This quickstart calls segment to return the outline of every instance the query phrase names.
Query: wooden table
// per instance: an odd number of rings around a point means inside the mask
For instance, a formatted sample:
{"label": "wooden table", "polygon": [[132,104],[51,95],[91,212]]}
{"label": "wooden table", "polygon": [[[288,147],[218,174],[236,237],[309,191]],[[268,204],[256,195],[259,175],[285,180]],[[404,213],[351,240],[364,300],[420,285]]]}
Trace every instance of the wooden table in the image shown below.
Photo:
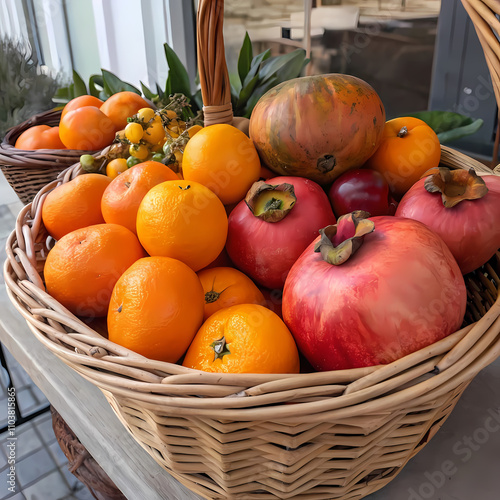
{"label": "wooden table", "polygon": [[[130,435],[117,418],[101,392],[66,365],[36,340],[20,315],[9,302],[4,286],[0,284],[0,340],[24,368],[73,430],[80,440],[129,500],[194,500],[199,498],[164,471]],[[382,490],[366,498],[370,500],[469,500],[476,498],[483,500],[498,500],[500,490],[500,476],[497,472],[500,452],[500,360],[482,371],[472,383],[449,419],[430,444],[409,463],[395,480]]]}

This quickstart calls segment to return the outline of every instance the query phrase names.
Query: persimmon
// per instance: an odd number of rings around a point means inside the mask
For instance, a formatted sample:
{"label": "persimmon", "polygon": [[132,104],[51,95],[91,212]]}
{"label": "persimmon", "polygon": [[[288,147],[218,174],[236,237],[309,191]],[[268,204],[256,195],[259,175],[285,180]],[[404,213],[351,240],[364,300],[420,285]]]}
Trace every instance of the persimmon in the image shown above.
{"label": "persimmon", "polygon": [[132,231],[136,234],[136,224],[138,208],[142,200],[151,188],[163,182],[170,180],[177,180],[176,174],[170,169],[162,163],[153,161],[148,161],[136,165],[125,171],[117,178],[112,181],[106,189],[102,197],[101,208],[103,216],[106,222],[120,224]]}
{"label": "persimmon", "polygon": [[201,324],[203,317],[203,290],[197,275],[185,264],[178,260],[166,257],[146,257],[135,262],[118,280],[112,294],[108,314],[108,324],[109,340],[151,359],[175,363],[184,354]]}
{"label": "persimmon", "polygon": [[145,253],[135,235],[122,226],[111,224],[100,224],[79,229],[66,235],[58,241],[48,255],[44,267],[44,275],[48,293],[70,311],[78,316],[97,317],[106,315],[114,286],[124,271],[140,258],[145,257]]}
{"label": "persimmon", "polygon": [[61,119],[70,111],[81,108],[81,107],[92,106],[99,108],[101,107],[104,101],[103,101],[96,97],[91,95],[83,95],[70,100],[64,107],[62,112]]}
{"label": "persimmon", "polygon": [[105,222],[101,210],[101,199],[111,180],[108,176],[97,174],[83,174],[72,180],[57,187],[48,194],[44,201],[42,208],[42,219],[46,229],[53,238],[58,240],[68,233],[77,229]]}
{"label": "persimmon", "polygon": [[183,365],[192,368],[208,372],[235,373],[299,373],[300,365],[298,350],[292,335],[284,323],[275,313],[260,305],[254,304],[241,304],[219,310],[206,320],[194,338],[184,358]]}
{"label": "persimmon", "polygon": [[223,204],[215,194],[208,188],[196,182],[183,180],[174,181],[172,180],[156,185],[144,196],[137,213],[137,234],[141,243],[150,255],[166,256],[178,259],[190,266],[193,270],[198,271],[213,261],[223,249],[226,241],[228,225],[226,213]]}
{"label": "persimmon", "polygon": [[116,131],[126,128],[127,123],[127,119],[135,114],[142,108],[149,108],[151,107],[149,103],[139,95],[134,92],[128,91],[122,91],[110,96],[99,109],[110,118],[114,125]]}
{"label": "persimmon", "polygon": [[115,135],[115,126],[111,119],[95,106],[85,106],[70,111],[61,119],[59,127],[59,132],[61,140],[68,149],[83,150],[88,150],[90,151],[102,149],[113,142]]}
{"label": "persimmon", "polygon": [[183,179],[199,182],[213,191],[225,205],[236,203],[242,200],[254,182],[259,179],[261,166],[257,152],[251,140],[241,131],[231,125],[223,124],[219,124],[201,129],[190,139],[185,148],[182,163]]}
{"label": "persimmon", "polygon": [[20,135],[15,142],[15,148],[24,150],[47,149],[66,149],[59,136],[59,126],[52,127],[45,125],[38,125],[29,128]]}
{"label": "persimmon", "polygon": [[429,170],[438,166],[440,161],[441,151],[439,139],[433,129],[422,120],[412,117],[399,117],[386,122],[381,142],[377,150],[364,166],[378,171],[384,176],[389,185],[392,194],[399,199]]}
{"label": "persimmon", "polygon": [[251,279],[241,272],[236,269],[228,267],[215,267],[217,268],[205,269],[198,273],[205,295],[204,319],[206,319],[219,310],[228,307],[238,304],[254,304],[267,305],[263,295]]}

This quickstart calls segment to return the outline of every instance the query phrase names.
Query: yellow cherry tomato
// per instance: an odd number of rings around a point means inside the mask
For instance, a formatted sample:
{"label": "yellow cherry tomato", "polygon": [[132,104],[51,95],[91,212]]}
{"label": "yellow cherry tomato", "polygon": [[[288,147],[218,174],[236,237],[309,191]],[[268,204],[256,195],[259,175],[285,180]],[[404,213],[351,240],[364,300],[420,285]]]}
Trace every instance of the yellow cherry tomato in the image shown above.
{"label": "yellow cherry tomato", "polygon": [[144,123],[148,123],[149,121],[155,117],[155,113],[153,109],[149,108],[141,108],[137,113],[137,117]]}
{"label": "yellow cherry tomato", "polygon": [[127,160],[123,158],[117,158],[119,159],[114,159],[109,162],[106,167],[106,175],[112,179],[116,178],[120,174],[128,168],[127,164]]}
{"label": "yellow cherry tomato", "polygon": [[144,140],[151,144],[156,144],[160,142],[165,136],[165,132],[161,123],[153,122],[149,127],[145,129],[143,136]]}
{"label": "yellow cherry tomato", "polygon": [[140,160],[144,160],[148,157],[150,153],[148,148],[145,145],[141,144],[133,144],[129,147],[129,151],[130,155]]}
{"label": "yellow cherry tomato", "polygon": [[132,143],[137,143],[142,139],[144,131],[142,125],[136,122],[132,122],[127,124],[125,128],[125,135],[128,140]]}

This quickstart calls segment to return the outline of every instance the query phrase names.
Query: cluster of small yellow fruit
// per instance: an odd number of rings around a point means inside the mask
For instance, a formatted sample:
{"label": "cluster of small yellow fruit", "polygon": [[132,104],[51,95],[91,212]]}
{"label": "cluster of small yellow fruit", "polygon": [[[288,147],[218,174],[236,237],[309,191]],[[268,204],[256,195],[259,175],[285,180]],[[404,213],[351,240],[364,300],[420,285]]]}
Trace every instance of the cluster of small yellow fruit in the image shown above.
{"label": "cluster of small yellow fruit", "polygon": [[116,134],[116,142],[129,146],[125,151],[128,158],[116,158],[107,163],[106,172],[109,177],[113,178],[136,164],[149,160],[161,162],[167,165],[177,173],[181,173],[183,150],[189,139],[202,128],[200,124],[193,124],[192,120],[185,122],[173,109],[166,109],[155,111],[150,108],[142,108],[133,116],[129,118],[127,126]]}

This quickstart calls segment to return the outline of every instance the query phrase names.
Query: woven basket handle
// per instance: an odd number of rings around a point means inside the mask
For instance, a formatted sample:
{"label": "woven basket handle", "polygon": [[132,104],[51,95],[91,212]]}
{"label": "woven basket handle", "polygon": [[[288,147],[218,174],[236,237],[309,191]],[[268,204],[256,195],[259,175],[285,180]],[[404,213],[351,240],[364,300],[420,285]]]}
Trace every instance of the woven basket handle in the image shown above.
{"label": "woven basket handle", "polygon": [[233,120],[233,112],[231,102],[231,96],[229,76],[226,63],[223,34],[224,0],[200,0],[197,15],[197,39],[198,65],[202,96],[205,126],[221,123],[231,124]]}

